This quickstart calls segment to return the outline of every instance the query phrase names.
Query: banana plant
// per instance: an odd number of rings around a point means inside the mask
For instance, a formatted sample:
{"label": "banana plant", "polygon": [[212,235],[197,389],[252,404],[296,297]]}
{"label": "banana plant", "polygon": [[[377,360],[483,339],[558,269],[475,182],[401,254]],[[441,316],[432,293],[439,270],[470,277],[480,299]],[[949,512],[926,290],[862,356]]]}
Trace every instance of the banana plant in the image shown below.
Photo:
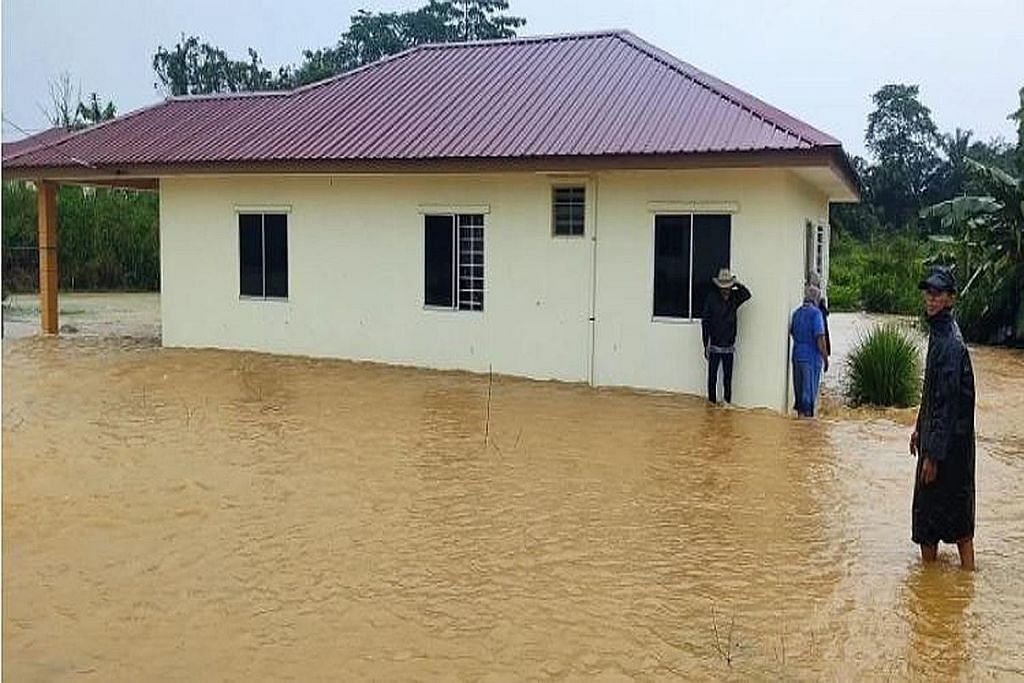
{"label": "banana plant", "polygon": [[953,252],[945,255],[954,259],[966,280],[961,290],[961,314],[967,313],[969,320],[962,321],[965,333],[975,341],[1008,341],[1024,342],[1024,217],[1024,180],[1014,177],[1000,169],[988,166],[968,158],[965,162],[971,177],[982,193],[976,195],[956,197],[923,209],[920,217],[937,221],[941,234],[932,234],[931,239],[950,248]]}

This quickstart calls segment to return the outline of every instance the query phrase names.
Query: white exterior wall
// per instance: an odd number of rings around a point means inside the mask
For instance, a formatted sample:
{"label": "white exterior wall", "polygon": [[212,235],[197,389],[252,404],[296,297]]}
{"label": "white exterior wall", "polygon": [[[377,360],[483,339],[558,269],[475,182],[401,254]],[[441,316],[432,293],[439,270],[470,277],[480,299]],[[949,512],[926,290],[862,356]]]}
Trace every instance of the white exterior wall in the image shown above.
{"label": "white exterior wall", "polygon": [[659,321],[652,316],[654,214],[651,205],[703,203],[711,213],[722,213],[721,206],[732,205],[731,267],[754,297],[740,308],[732,398],[738,405],[759,406],[785,411],[789,403],[788,322],[791,311],[802,301],[806,220],[817,220],[828,200],[785,170],[707,171],[611,173],[600,176],[598,187],[598,281],[595,384],[633,386],[703,395],[706,391],[706,363],[703,357],[700,321]]}
{"label": "white exterior wall", "polygon": [[[591,252],[587,240],[551,238],[549,180],[541,175],[521,174],[517,176],[383,177],[255,177],[168,179],[161,180],[161,243],[163,340],[165,345],[255,350],[487,372],[574,381],[587,381]],[[420,205],[439,205],[453,208],[490,206],[485,219],[485,299],[483,312],[429,310],[424,307],[424,222]],[[236,208],[291,207],[288,223],[289,296],[287,301],[248,300],[239,298],[239,254]]]}
{"label": "white exterior wall", "polygon": [[[826,197],[783,169],[737,171],[601,172],[587,180],[587,233],[584,239],[551,236],[551,187],[557,180],[533,173],[475,176],[249,176],[162,179],[160,192],[163,343],[168,346],[225,348],[340,358],[513,375],[704,394],[705,381],[699,322],[652,321],[654,202],[725,202],[738,209],[732,218],[732,266],[755,295],[741,310],[734,390],[736,404],[785,410],[789,402],[787,348],[788,314],[800,301],[803,278],[805,222],[828,214]],[[422,207],[429,205],[458,210],[485,207],[485,299],[483,312],[425,310]],[[237,209],[254,210],[288,208],[289,294],[287,302],[240,299]],[[590,328],[591,298],[596,293],[596,326]]]}

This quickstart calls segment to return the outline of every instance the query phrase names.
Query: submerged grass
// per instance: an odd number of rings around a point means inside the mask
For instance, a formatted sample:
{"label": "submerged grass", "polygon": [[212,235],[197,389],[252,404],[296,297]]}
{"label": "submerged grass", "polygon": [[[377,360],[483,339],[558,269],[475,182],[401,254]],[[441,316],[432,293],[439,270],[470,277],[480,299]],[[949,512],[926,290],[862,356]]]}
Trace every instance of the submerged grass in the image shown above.
{"label": "submerged grass", "polygon": [[848,358],[849,373],[846,395],[853,406],[870,405],[904,408],[918,404],[921,388],[921,364],[919,347],[899,325],[890,323],[873,328],[857,345]]}

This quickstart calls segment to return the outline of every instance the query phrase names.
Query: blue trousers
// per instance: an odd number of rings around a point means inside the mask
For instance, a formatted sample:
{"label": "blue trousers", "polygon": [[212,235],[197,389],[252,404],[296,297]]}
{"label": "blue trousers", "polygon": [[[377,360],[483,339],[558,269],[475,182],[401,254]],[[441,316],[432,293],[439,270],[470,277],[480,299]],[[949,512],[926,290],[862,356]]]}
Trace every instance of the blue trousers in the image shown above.
{"label": "blue trousers", "polygon": [[814,415],[821,374],[822,364],[820,358],[810,361],[803,361],[793,360],[793,378],[796,408],[799,416],[810,417]]}

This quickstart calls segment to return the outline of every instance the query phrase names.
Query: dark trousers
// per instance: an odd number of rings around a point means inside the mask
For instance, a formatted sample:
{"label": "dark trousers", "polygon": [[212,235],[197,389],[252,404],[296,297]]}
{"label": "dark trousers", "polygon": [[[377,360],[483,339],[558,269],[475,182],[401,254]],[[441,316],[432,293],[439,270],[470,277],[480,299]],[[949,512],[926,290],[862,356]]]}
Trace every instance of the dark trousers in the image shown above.
{"label": "dark trousers", "polygon": [[712,402],[717,402],[717,390],[718,370],[721,364],[723,379],[724,399],[727,403],[731,403],[732,393],[732,384],[733,358],[734,354],[730,353],[718,353],[710,352],[708,362],[708,400]]}

